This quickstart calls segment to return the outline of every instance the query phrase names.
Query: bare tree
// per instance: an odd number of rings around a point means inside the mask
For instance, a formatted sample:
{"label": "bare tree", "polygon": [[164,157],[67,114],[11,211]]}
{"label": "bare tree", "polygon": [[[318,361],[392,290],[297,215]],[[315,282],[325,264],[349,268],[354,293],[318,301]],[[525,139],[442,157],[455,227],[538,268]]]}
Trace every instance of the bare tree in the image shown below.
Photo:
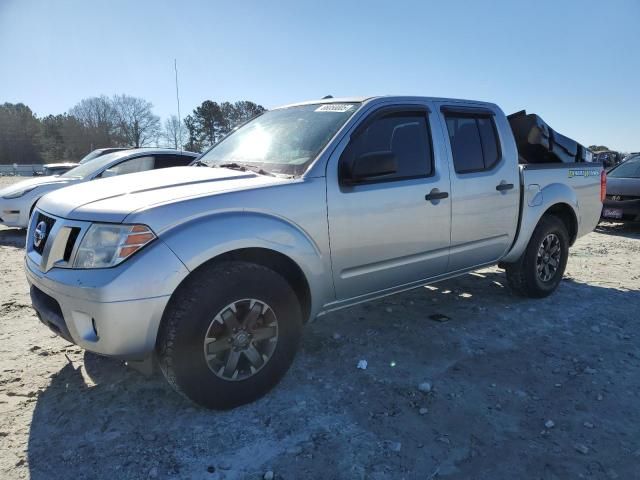
{"label": "bare tree", "polygon": [[170,148],[181,149],[186,139],[186,128],[182,126],[177,116],[173,115],[165,120],[164,127],[162,135]]}
{"label": "bare tree", "polygon": [[117,128],[119,133],[128,144],[137,147],[144,146],[157,141],[160,131],[160,118],[152,113],[153,104],[141,98],[133,97],[124,94],[113,97],[112,103],[117,120]]}
{"label": "bare tree", "polygon": [[77,105],[70,109],[69,114],[77,119],[85,129],[85,134],[91,145],[95,148],[122,144],[122,139],[118,138],[117,125],[117,116],[111,100],[103,95],[99,97],[93,97],[81,100]]}

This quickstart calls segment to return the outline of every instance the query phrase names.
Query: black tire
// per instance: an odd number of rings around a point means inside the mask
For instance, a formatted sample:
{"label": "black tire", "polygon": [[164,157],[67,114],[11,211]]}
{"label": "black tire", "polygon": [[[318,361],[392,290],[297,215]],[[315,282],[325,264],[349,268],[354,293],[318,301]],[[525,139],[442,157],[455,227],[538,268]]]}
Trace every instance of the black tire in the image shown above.
{"label": "black tire", "polygon": [[[239,261],[230,261],[203,266],[191,275],[174,294],[164,314],[157,342],[158,363],[166,379],[180,393],[203,407],[217,409],[227,409],[251,402],[262,396],[278,383],[290,367],[300,342],[302,327],[302,315],[299,302],[293,290],[287,281],[273,270],[256,264]],[[231,304],[246,298],[259,300],[269,306],[277,318],[277,343],[269,358],[259,370],[244,380],[227,380],[214,373],[205,359],[204,342],[215,315]]]}
{"label": "black tire", "polygon": [[[569,236],[565,224],[555,215],[544,215],[536,227],[524,253],[518,261],[514,263],[505,264],[506,273],[508,282],[513,291],[522,296],[533,298],[544,298],[555,291],[562,279],[568,258],[569,244]],[[549,235],[555,235],[559,242],[560,256],[557,268],[550,279],[544,281],[538,273],[538,252],[543,242]]]}

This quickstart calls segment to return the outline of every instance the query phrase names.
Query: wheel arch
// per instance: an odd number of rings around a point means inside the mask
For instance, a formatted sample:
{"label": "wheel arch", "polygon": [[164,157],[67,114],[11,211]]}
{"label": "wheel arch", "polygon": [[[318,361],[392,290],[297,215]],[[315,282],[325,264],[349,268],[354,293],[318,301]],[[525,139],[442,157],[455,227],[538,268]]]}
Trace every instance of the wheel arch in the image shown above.
{"label": "wheel arch", "polygon": [[304,321],[308,320],[311,310],[311,292],[309,284],[304,273],[298,264],[289,257],[275,250],[257,247],[250,247],[233,250],[226,252],[215,257],[202,264],[195,270],[188,275],[183,281],[187,280],[190,276],[201,269],[227,261],[243,261],[257,264],[273,270],[282,276],[289,284],[298,298],[303,314]]}
{"label": "wheel arch", "polygon": [[566,225],[570,240],[570,247],[574,243],[578,235],[579,225],[579,218],[578,202],[575,192],[566,185],[555,183],[547,186],[532,199],[525,198],[520,223],[518,237],[509,252],[501,259],[501,263],[509,263],[516,262],[524,252],[535,229],[545,215],[555,215]]}
{"label": "wheel arch", "polygon": [[538,222],[545,216],[553,215],[559,218],[565,225],[569,234],[569,246],[573,245],[577,237],[578,229],[578,220],[575,212],[569,204],[565,203],[557,203],[548,208],[544,213]]}
{"label": "wheel arch", "polygon": [[282,275],[290,284],[300,300],[305,316],[305,320],[312,319],[318,314],[324,304],[333,298],[334,293],[329,258],[305,231],[295,224],[282,218],[255,212],[228,212],[196,219],[164,233],[159,236],[178,257],[191,273],[212,263],[228,260],[244,260],[268,267]]}

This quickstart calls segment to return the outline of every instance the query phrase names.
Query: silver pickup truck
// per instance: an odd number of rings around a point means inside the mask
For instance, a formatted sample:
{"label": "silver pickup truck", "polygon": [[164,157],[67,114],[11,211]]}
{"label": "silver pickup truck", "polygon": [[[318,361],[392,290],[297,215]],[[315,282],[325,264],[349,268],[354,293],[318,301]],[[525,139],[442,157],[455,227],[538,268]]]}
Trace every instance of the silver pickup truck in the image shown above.
{"label": "silver pickup truck", "polygon": [[48,194],[39,201],[28,229],[25,264],[34,307],[43,323],[69,341],[98,354],[145,362],[155,358],[170,384],[193,401],[209,408],[229,408],[259,398],[282,378],[294,358],[304,323],[328,312],[496,264],[503,267],[513,291],[529,297],[546,297],[559,286],[572,242],[595,228],[601,213],[604,182],[601,165],[589,163],[521,163],[509,122],[498,106],[483,102],[417,97],[378,97],[312,101],[274,109],[245,124],[198,158],[197,166],[172,168],[83,183]]}

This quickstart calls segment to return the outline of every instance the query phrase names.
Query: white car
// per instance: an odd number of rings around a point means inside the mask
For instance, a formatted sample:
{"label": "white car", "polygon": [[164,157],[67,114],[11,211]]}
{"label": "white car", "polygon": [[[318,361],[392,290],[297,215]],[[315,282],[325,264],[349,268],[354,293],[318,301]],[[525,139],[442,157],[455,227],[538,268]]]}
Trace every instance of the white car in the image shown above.
{"label": "white car", "polygon": [[69,185],[119,175],[168,167],[189,165],[199,155],[192,152],[163,149],[140,148],[140,149],[119,151],[104,155],[94,160],[80,165],[61,175],[38,177],[27,179],[0,190],[0,223],[10,227],[26,228],[31,214],[37,201],[45,194]]}

